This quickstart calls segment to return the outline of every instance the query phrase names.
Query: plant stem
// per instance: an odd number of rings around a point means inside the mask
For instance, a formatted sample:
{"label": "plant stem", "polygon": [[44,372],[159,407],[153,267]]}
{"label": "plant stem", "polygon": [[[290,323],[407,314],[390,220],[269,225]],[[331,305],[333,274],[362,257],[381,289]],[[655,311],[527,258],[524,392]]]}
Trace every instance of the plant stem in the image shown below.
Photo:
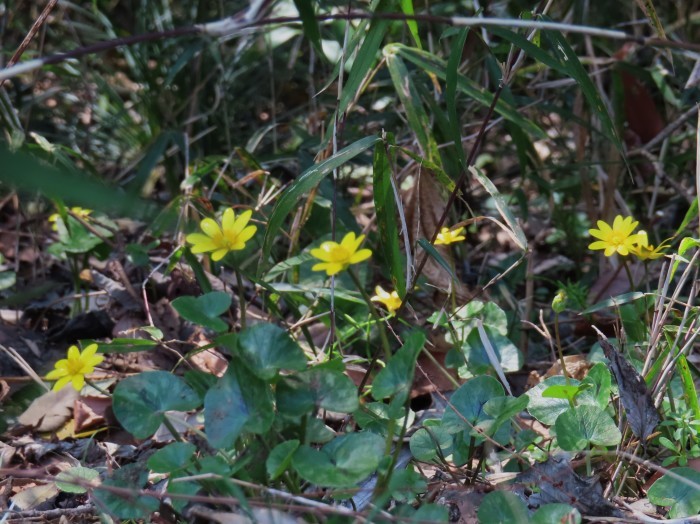
{"label": "plant stem", "polygon": [[241,329],[244,330],[246,327],[246,306],[244,286],[242,278],[239,271],[236,269],[234,272],[236,278],[237,286],[237,290],[239,302],[239,321]]}
{"label": "plant stem", "polygon": [[623,265],[627,275],[630,285],[631,291],[635,291],[637,289],[636,288],[632,274],[626,259],[623,259],[622,264]]}
{"label": "plant stem", "polygon": [[570,385],[570,377],[566,368],[560,337],[559,322],[559,313],[555,312],[554,324],[556,344],[562,370],[567,386]]}
{"label": "plant stem", "polygon": [[386,360],[388,361],[391,357],[391,349],[383,320],[379,313],[372,302],[370,297],[364,288],[354,271],[350,268],[348,268],[348,272],[360,293],[367,304],[371,314],[374,318],[379,328],[380,339],[384,350]]}

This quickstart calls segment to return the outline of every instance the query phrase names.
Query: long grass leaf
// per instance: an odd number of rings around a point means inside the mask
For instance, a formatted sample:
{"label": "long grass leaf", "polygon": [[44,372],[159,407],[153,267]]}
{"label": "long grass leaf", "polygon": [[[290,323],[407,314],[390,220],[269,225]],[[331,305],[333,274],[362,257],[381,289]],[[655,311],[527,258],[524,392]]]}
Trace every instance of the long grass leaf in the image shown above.
{"label": "long grass leaf", "polygon": [[282,193],[269,219],[263,244],[263,254],[264,260],[268,257],[273,243],[280,228],[286,217],[292,210],[301,196],[315,187],[326,176],[331,172],[378,142],[380,138],[376,136],[370,136],[359,140],[341,150],[336,154],[319,164],[314,165],[308,169]]}
{"label": "long grass leaf", "polygon": [[527,239],[522,229],[502,196],[495,186],[479,169],[474,166],[470,166],[469,170],[476,179],[486,190],[492,197],[496,207],[508,226],[516,243],[523,251],[527,251]]}
{"label": "long grass leaf", "polygon": [[466,169],[466,160],[461,141],[460,123],[457,114],[457,93],[458,69],[469,30],[468,28],[462,28],[456,38],[447,64],[445,96],[451,136],[460,164],[462,170]]}
{"label": "long grass leaf", "polygon": [[424,156],[430,161],[436,163],[440,161],[436,143],[432,135],[430,121],[417,89],[414,85],[403,60],[394,50],[394,44],[384,47],[384,54],[391,77],[397,94],[404,108],[409,125],[415,134]]}
{"label": "long grass leaf", "polygon": [[325,56],[322,48],[320,31],[313,5],[311,0],[293,0],[301,18],[305,36],[311,43],[320,56]]}
{"label": "long grass leaf", "polygon": [[[430,53],[398,44],[391,44],[384,47],[385,53],[390,52],[401,56],[427,72],[434,74],[442,80],[446,80],[446,65],[443,60]],[[539,138],[546,138],[546,133],[534,123],[520,114],[517,109],[499,99],[494,110],[505,119],[514,123],[530,134]],[[458,89],[472,99],[487,107],[491,106],[493,95],[460,73],[457,78],[457,85]]]}
{"label": "long grass leaf", "polygon": [[135,218],[144,219],[153,217],[160,209],[155,204],[95,179],[77,170],[71,170],[61,166],[49,166],[22,152],[12,153],[6,149],[5,145],[0,144],[0,177],[0,181],[21,190],[40,193],[49,198],[62,200],[72,205],[78,205],[88,208]]}
{"label": "long grass leaf", "polygon": [[400,297],[404,298],[406,290],[402,260],[399,243],[399,231],[396,218],[396,204],[391,181],[392,173],[390,164],[385,147],[381,145],[375,148],[373,171],[374,193],[374,201],[377,218],[377,227],[380,239],[380,243],[383,247],[380,254],[387,262],[394,286]]}

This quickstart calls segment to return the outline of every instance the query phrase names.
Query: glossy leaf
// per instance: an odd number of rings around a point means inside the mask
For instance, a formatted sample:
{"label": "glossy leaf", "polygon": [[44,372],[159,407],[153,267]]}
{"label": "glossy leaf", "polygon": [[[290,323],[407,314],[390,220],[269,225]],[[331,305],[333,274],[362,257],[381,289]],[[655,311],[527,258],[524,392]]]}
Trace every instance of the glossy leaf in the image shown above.
{"label": "glossy leaf", "polygon": [[200,404],[199,396],[178,377],[169,372],[163,371],[151,371],[128,377],[120,382],[115,389],[112,400],[113,411],[117,419],[123,427],[137,438],[141,439],[149,437],[154,434],[163,421],[167,410],[186,411],[197,408]]}

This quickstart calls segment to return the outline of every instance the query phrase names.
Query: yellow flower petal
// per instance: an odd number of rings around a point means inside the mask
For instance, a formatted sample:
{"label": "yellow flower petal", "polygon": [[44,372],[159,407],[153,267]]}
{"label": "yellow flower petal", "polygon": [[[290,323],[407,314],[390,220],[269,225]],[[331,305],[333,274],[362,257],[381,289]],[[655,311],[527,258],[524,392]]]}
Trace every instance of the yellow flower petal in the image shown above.
{"label": "yellow flower petal", "polygon": [[213,219],[209,218],[204,218],[200,223],[200,227],[203,232],[208,236],[212,238],[217,238],[215,237],[221,236],[221,229],[217,223]]}

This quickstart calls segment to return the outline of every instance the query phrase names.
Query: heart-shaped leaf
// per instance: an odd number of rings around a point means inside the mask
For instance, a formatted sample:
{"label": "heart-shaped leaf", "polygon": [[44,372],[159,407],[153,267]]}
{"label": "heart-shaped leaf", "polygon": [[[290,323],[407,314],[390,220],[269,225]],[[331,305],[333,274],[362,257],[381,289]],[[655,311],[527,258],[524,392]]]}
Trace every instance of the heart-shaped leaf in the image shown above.
{"label": "heart-shaped leaf", "polygon": [[200,404],[200,400],[197,394],[180,379],[171,373],[164,371],[154,371],[142,373],[122,380],[114,390],[112,402],[114,414],[123,427],[137,438],[142,439],[152,436],[164,420],[165,412],[170,410],[185,411],[197,408]]}
{"label": "heart-shaped leaf", "polygon": [[353,486],[364,479],[376,470],[383,455],[385,446],[384,439],[377,434],[365,432],[347,434],[337,438],[324,446],[320,451],[308,446],[301,446],[294,454],[292,461],[293,467],[302,478],[316,485],[326,487],[344,488]]}
{"label": "heart-shaped leaf", "polygon": [[260,323],[240,332],[237,337],[237,348],[243,362],[255,375],[264,380],[268,380],[277,376],[280,369],[293,370],[302,370],[306,367],[307,361],[302,349],[289,335],[285,330],[273,324],[267,323]]}
{"label": "heart-shaped leaf", "polygon": [[356,387],[350,378],[339,371],[328,367],[317,367],[290,377],[286,377],[277,384],[276,392],[277,404],[279,411],[292,416],[300,416],[319,408],[345,413],[350,413],[356,410],[359,406]]}
{"label": "heart-shaped leaf", "polygon": [[678,519],[697,515],[700,511],[700,472],[688,467],[673,468],[672,473],[665,475],[659,479],[649,488],[648,497],[650,502],[659,506],[671,506],[667,518]]}
{"label": "heart-shaped leaf", "polygon": [[448,432],[453,433],[464,430],[471,433],[475,426],[489,420],[495,420],[495,418],[485,412],[484,407],[489,400],[504,396],[503,386],[495,379],[489,376],[480,376],[472,379],[461,386],[452,396],[450,404],[446,409],[442,419],[442,425]]}
{"label": "heart-shaped leaf", "polygon": [[557,418],[555,425],[558,441],[561,448],[567,451],[580,451],[586,449],[590,446],[611,446],[617,444],[621,441],[621,434],[612,417],[596,405],[582,405],[572,409],[568,409]]}
{"label": "heart-shaped leaf", "polygon": [[218,317],[228,310],[231,305],[232,299],[226,292],[214,291],[197,297],[187,296],[182,296],[172,301],[173,308],[185,319],[202,326],[217,332],[221,332],[227,330],[227,324]]}
{"label": "heart-shaped leaf", "polygon": [[205,428],[210,444],[217,448],[230,448],[244,429],[254,433],[262,433],[268,430],[274,418],[274,411],[272,401],[272,395],[269,385],[248,372],[241,362],[235,359],[230,363],[226,372],[207,393],[204,400],[205,416]]}

